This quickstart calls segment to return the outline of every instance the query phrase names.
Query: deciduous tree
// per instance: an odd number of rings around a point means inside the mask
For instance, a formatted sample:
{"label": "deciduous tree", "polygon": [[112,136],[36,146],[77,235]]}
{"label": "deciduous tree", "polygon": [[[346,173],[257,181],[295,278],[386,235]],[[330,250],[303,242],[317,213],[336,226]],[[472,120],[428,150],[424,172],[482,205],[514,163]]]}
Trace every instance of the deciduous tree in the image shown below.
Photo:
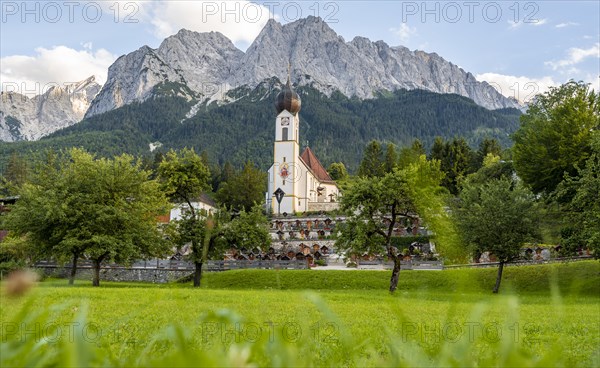
{"label": "deciduous tree", "polygon": [[552,193],[564,178],[565,173],[573,177],[577,175],[577,167],[583,168],[592,151],[591,144],[591,132],[600,127],[600,95],[583,82],[571,81],[561,86],[552,88],[544,94],[537,96],[535,100],[529,107],[527,113],[521,116],[521,126],[514,135],[513,159],[516,171],[526,184],[536,193]]}
{"label": "deciduous tree", "polygon": [[447,216],[443,209],[443,202],[439,196],[439,185],[443,176],[439,168],[439,161],[428,162],[423,154],[418,162],[410,165],[407,169],[396,169],[382,178],[372,177],[358,177],[344,194],[341,204],[347,215],[347,221],[342,227],[340,236],[336,241],[336,246],[345,251],[360,253],[385,254],[394,261],[394,267],[390,281],[390,292],[394,292],[398,284],[402,255],[391,243],[391,238],[400,218],[405,217],[414,219],[419,218],[423,220],[433,228],[442,229],[442,223],[447,224]]}
{"label": "deciduous tree", "polygon": [[224,236],[229,245],[239,249],[243,248],[250,249],[258,248],[264,251],[269,248],[271,242],[271,238],[268,231],[268,221],[266,217],[262,212],[261,205],[253,206],[250,211],[243,210],[230,222],[225,227],[224,232]]}
{"label": "deciduous tree", "polygon": [[521,185],[508,178],[492,179],[484,182],[467,180],[460,194],[460,200],[454,212],[461,236],[474,253],[491,252],[497,259],[499,264],[496,282],[493,290],[494,294],[499,291],[504,265],[518,257],[522,246],[525,242],[536,239],[538,231],[536,208],[533,194]]}
{"label": "deciduous tree", "polygon": [[238,171],[233,173],[228,173],[229,177],[226,182],[222,182],[217,193],[217,200],[223,205],[229,208],[237,210],[244,210],[249,211],[255,204],[259,204],[263,202],[266,189],[267,180],[266,173],[257,168],[252,162],[247,161],[242,171]]}
{"label": "deciduous tree", "polygon": [[336,181],[343,181],[347,179],[348,177],[348,172],[344,163],[340,162],[334,162],[329,166],[327,170],[331,178]]}
{"label": "deciduous tree", "polygon": [[95,159],[91,154],[79,149],[72,149],[67,156],[67,160],[60,160],[60,163],[48,162],[32,177],[32,182],[24,185],[20,193],[20,198],[6,217],[5,226],[17,235],[23,236],[38,247],[42,254],[51,256],[60,260],[68,256],[72,258],[71,284],[80,257],[85,256],[92,261],[94,270],[93,285],[99,286],[99,272],[102,261],[112,261],[126,264],[140,257],[161,255],[168,247],[157,228],[156,217],[167,208],[167,202],[157,183],[148,179],[150,172],[143,170],[140,163],[127,154],[111,159]]}
{"label": "deciduous tree", "polygon": [[203,264],[206,260],[209,244],[204,240],[210,237],[210,228],[205,221],[201,220],[200,215],[193,205],[194,200],[198,198],[202,193],[210,189],[210,172],[200,156],[195,153],[193,149],[185,148],[178,153],[172,150],[168,152],[159,166],[159,175],[162,187],[169,198],[174,201],[187,203],[188,213],[180,227],[184,234],[184,238],[189,239],[192,245],[192,258],[195,265],[194,281],[194,287],[199,287],[201,282]]}
{"label": "deciduous tree", "polygon": [[566,235],[563,244],[571,253],[579,249],[587,247],[593,250],[596,258],[600,258],[600,130],[593,133],[592,144],[592,155],[588,159],[584,167],[578,169],[578,177],[567,177],[564,182],[560,184],[558,192],[573,192],[575,193],[566,195],[573,198],[565,207],[568,212],[567,218],[571,224],[571,231],[565,231]]}

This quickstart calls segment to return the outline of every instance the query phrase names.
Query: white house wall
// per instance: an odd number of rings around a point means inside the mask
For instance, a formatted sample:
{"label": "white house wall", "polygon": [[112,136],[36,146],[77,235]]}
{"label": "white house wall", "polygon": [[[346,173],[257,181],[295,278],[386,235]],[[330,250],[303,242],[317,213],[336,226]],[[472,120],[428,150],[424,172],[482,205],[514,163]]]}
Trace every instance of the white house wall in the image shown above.
{"label": "white house wall", "polygon": [[[170,210],[170,221],[182,220],[184,211],[188,210],[189,208],[188,204],[179,204]],[[208,213],[211,214],[215,212],[216,208],[210,205],[203,202],[192,202],[192,205],[196,211],[204,210]]]}

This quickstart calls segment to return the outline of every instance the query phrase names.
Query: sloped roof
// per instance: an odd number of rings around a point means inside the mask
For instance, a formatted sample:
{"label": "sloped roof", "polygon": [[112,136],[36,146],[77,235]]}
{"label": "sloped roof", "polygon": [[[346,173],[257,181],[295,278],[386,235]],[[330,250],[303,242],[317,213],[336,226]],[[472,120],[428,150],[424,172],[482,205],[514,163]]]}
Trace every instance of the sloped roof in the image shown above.
{"label": "sloped roof", "polygon": [[206,193],[202,193],[198,199],[197,197],[197,201],[200,202],[204,203],[208,205],[216,208],[217,207],[217,203]]}
{"label": "sloped roof", "polygon": [[308,146],[303,152],[300,157],[302,160],[320,182],[335,182],[331,178],[328,173],[325,169],[312,151]]}
{"label": "sloped roof", "polygon": [[[192,198],[191,202],[194,203],[203,203],[207,205],[212,207],[217,208],[217,204],[207,193],[203,193],[198,196],[199,197]],[[183,202],[179,201],[179,204],[185,204],[187,203]]]}

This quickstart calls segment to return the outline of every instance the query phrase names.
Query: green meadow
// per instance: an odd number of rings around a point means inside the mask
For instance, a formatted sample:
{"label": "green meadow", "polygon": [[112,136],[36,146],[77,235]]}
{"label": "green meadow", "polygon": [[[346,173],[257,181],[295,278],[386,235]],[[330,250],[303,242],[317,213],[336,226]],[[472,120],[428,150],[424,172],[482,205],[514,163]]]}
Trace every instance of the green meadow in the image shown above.
{"label": "green meadow", "polygon": [[390,273],[383,271],[245,270],[205,274],[202,289],[193,289],[189,283],[157,284],[104,282],[92,289],[91,282],[79,280],[71,288],[65,280],[50,279],[39,283],[27,296],[16,298],[2,294],[0,316],[1,323],[0,366],[358,366],[548,366],[581,367],[600,366],[600,264],[597,260],[559,264],[506,267],[500,294],[491,294],[497,269],[459,269],[439,271],[401,271],[398,291],[391,296],[387,291]]}

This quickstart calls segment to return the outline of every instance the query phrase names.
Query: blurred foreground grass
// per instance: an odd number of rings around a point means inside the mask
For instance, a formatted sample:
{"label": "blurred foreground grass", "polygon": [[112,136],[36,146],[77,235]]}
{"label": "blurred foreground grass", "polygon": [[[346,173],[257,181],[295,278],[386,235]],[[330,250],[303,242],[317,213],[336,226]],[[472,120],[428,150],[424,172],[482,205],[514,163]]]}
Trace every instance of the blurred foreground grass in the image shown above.
{"label": "blurred foreground grass", "polygon": [[586,262],[507,268],[500,295],[491,294],[496,269],[401,272],[399,291],[394,296],[387,293],[388,271],[293,271],[251,270],[206,274],[203,289],[193,290],[189,284],[160,285],[128,283],[105,283],[99,288],[92,288],[87,281],[78,281],[74,287],[68,287],[65,280],[46,280],[25,297],[14,299],[3,296],[0,302],[0,366],[123,366],[456,366],[600,366],[600,262]]}

